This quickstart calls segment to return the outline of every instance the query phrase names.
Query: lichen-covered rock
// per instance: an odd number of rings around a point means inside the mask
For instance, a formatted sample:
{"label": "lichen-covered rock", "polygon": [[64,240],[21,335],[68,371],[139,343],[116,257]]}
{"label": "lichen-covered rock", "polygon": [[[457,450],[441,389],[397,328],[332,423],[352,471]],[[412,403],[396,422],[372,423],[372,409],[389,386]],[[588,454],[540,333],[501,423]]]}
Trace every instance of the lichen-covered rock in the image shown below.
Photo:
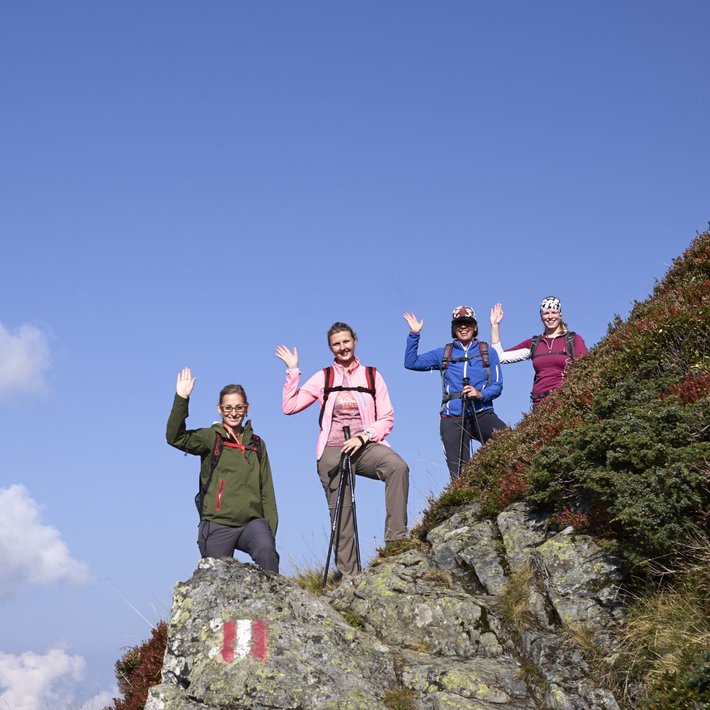
{"label": "lichen-covered rock", "polygon": [[479,505],[473,504],[458,512],[428,533],[427,540],[431,546],[431,553],[435,562],[440,568],[454,571],[470,568],[483,591],[488,594],[497,595],[501,593],[505,584],[506,576],[501,557],[501,541],[493,521],[479,518]]}
{"label": "lichen-covered rock", "polygon": [[504,707],[517,707],[515,706],[496,704],[480,700],[463,698],[461,696],[442,691],[422,695],[414,704],[415,710],[500,710]]}
{"label": "lichen-covered rock", "polygon": [[162,683],[161,685],[151,688],[144,710],[205,710],[205,706],[201,703],[195,703],[190,701],[187,697],[182,688],[168,683]]}
{"label": "lichen-covered rock", "polygon": [[605,645],[610,639],[606,631],[615,626],[622,613],[618,594],[622,575],[618,559],[602,551],[592,538],[586,535],[575,535],[571,526],[547,540],[534,551],[537,568],[541,570],[543,581],[551,602],[559,616],[563,625],[570,627],[581,626],[595,632],[596,641]]}
{"label": "lichen-covered rock", "polygon": [[522,572],[529,563],[530,557],[535,548],[545,541],[548,522],[547,518],[537,512],[529,503],[514,503],[498,515],[496,522],[501,535],[510,572]]}
{"label": "lichen-covered rock", "polygon": [[544,691],[542,699],[544,707],[559,710],[618,710],[618,706],[612,694],[607,690],[600,688],[591,679],[592,674],[581,648],[577,646],[567,637],[533,628],[523,631],[518,639],[519,649],[538,670],[542,682],[540,686]]}
{"label": "lichen-covered rock", "polygon": [[622,613],[617,595],[622,574],[617,560],[601,551],[592,539],[569,530],[558,533],[548,530],[548,521],[527,504],[518,503],[501,512],[496,521],[482,519],[477,504],[466,505],[428,535],[429,548],[413,549],[379,560],[324,597],[314,597],[283,577],[228,559],[202,561],[192,579],[176,586],[161,685],[151,690],[145,710],[327,710],[383,710],[393,706],[392,693],[402,692],[416,710],[478,710],[544,708],[559,710],[619,710],[614,696],[596,681],[588,658],[611,658]]}
{"label": "lichen-covered rock", "polygon": [[[384,690],[396,682],[391,654],[388,648],[373,638],[366,638],[321,599],[308,594],[285,578],[267,573],[254,565],[243,565],[233,559],[207,559],[201,561],[195,574],[187,583],[176,585],[161,687],[151,692],[148,710],[159,710],[162,697],[175,699],[177,687],[181,689],[183,706],[187,709],[194,702],[204,710],[211,708],[372,708],[381,707]],[[166,710],[174,705],[163,704]]]}
{"label": "lichen-covered rock", "polygon": [[[519,665],[513,658],[485,658],[475,657],[468,660],[458,660],[434,657],[406,650],[402,655],[402,684],[421,693],[418,707],[501,708],[532,708],[536,707],[522,678]],[[451,705],[456,699],[459,705]]]}
{"label": "lichen-covered rock", "polygon": [[396,557],[389,558],[362,571],[355,586],[339,588],[330,594],[330,601],[334,608],[355,614],[362,619],[366,629],[374,632],[381,641],[395,647],[413,648],[435,654],[468,658],[476,655],[497,656],[503,651],[487,622],[488,612],[484,603],[463,590],[449,574],[438,569],[429,557],[419,551],[411,550]]}

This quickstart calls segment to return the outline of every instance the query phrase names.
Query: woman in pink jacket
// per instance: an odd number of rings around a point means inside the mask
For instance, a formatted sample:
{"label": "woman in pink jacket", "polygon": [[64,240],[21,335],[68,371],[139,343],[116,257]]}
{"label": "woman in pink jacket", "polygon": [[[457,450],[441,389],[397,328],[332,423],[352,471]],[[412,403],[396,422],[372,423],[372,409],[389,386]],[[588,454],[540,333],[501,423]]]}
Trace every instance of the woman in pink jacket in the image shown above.
{"label": "woman in pink jacket", "polygon": [[[357,336],[350,326],[336,321],[327,332],[328,345],[334,356],[334,364],[317,372],[299,388],[298,351],[279,344],[275,354],[287,365],[286,380],[283,391],[282,409],[286,415],[297,414],[317,401],[321,407],[320,428],[316,447],[317,469],[330,511],[332,525],[340,475],[339,468],[341,453],[350,454],[354,474],[385,482],[386,514],[384,537],[385,543],[407,538],[408,467],[404,460],[392,450],[385,439],[394,424],[394,412],[384,380],[375,368],[362,366],[355,354]],[[345,575],[357,574],[357,558],[354,541],[352,509],[347,495],[342,508],[340,539],[336,558],[338,570]],[[346,441],[342,428],[348,426],[352,435]]]}

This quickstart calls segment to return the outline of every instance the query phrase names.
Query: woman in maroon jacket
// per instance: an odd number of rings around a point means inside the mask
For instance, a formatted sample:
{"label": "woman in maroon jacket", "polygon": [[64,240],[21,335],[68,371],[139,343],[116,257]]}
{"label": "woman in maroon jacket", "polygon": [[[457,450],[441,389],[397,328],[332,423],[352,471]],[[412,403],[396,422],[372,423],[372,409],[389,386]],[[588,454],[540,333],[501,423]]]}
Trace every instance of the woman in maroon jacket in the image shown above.
{"label": "woman in maroon jacket", "polygon": [[568,366],[572,359],[580,357],[589,352],[582,337],[568,329],[567,325],[562,319],[561,303],[558,298],[550,296],[543,299],[540,305],[540,317],[544,327],[544,332],[523,341],[512,348],[505,350],[500,341],[500,323],[503,318],[503,309],[499,302],[491,310],[490,316],[491,330],[491,344],[499,356],[501,363],[511,363],[531,359],[535,372],[535,376],[531,396],[533,409],[544,398],[563,384]]}

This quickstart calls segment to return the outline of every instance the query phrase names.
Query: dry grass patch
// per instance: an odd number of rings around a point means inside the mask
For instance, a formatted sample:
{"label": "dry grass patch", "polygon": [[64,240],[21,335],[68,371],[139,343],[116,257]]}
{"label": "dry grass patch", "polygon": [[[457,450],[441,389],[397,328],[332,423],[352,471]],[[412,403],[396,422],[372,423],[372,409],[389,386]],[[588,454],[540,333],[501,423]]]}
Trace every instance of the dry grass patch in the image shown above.
{"label": "dry grass patch", "polygon": [[415,710],[415,700],[417,696],[417,692],[409,688],[401,687],[394,687],[386,690],[383,699],[384,705],[387,710]]}
{"label": "dry grass patch", "polygon": [[299,586],[306,591],[317,596],[321,596],[326,592],[335,589],[340,585],[341,579],[333,572],[329,573],[326,588],[323,590],[323,569],[299,567],[297,567],[295,572],[290,578]]}
{"label": "dry grass patch", "polygon": [[442,570],[431,570],[422,575],[422,579],[437,585],[449,588],[453,587],[453,578],[450,572]]}
{"label": "dry grass patch", "polygon": [[519,630],[531,627],[536,623],[529,606],[530,590],[535,586],[535,574],[532,568],[528,566],[524,570],[510,574],[500,597],[500,607],[504,620],[514,629]]}

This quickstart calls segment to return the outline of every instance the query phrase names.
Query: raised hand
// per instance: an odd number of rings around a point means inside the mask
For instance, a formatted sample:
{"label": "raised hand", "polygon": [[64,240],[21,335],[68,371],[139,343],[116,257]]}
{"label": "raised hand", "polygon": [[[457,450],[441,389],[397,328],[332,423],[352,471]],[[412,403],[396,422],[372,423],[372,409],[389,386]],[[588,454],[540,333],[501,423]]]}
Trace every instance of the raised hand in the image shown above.
{"label": "raised hand", "polygon": [[406,312],[402,315],[409,326],[411,332],[415,333],[419,333],[422,329],[424,324],[424,320],[418,320],[413,313]]}
{"label": "raised hand", "polygon": [[275,351],[275,355],[285,363],[288,368],[298,368],[298,352],[296,347],[294,345],[293,352],[283,345],[278,345]]}
{"label": "raised hand", "polygon": [[187,399],[190,395],[197,379],[192,377],[191,368],[186,367],[178,373],[176,387],[176,393],[180,396]]}
{"label": "raised hand", "polygon": [[504,314],[501,303],[496,303],[494,307],[490,310],[490,322],[492,326],[498,326],[503,319]]}

